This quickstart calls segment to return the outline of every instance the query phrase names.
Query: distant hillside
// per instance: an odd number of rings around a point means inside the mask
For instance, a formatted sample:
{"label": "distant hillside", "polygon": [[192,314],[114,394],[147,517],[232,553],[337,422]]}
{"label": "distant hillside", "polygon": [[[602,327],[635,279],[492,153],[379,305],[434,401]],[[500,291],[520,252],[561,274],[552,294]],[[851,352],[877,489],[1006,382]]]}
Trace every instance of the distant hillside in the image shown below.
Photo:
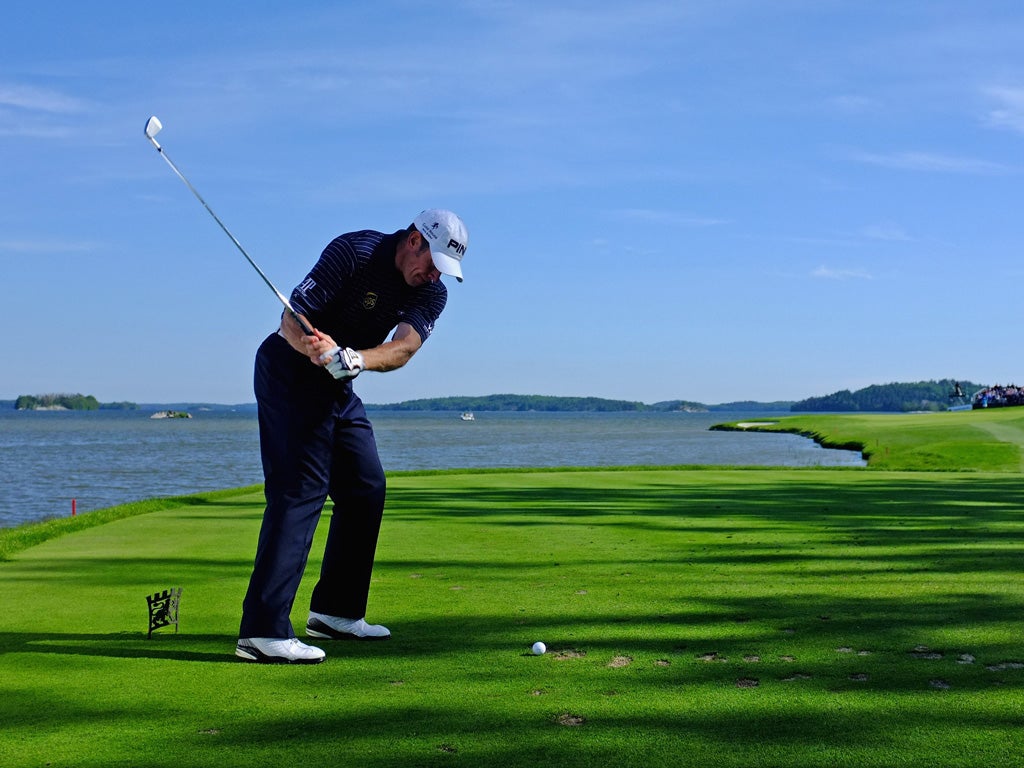
{"label": "distant hillside", "polygon": [[367,409],[402,411],[540,411],[639,411],[648,408],[643,403],[630,401],[610,400],[592,397],[563,397],[531,395],[496,394],[498,395],[431,398],[412,400],[389,404],[367,405]]}
{"label": "distant hillside", "polygon": [[[829,395],[797,401],[739,401],[711,404],[682,400],[661,401],[651,404],[634,401],[599,398],[504,394],[417,399],[385,404],[366,404],[367,410],[476,412],[733,412],[781,413],[788,412],[847,412],[854,411],[877,412],[939,411],[959,403],[969,403],[971,395],[987,386],[963,380],[944,379],[936,381],[874,385],[856,391],[842,390]],[[257,412],[256,403],[227,404],[183,402],[177,403],[97,403],[94,397],[78,395],[19,396],[18,401],[0,401],[0,408],[50,408],[158,411],[162,410],[232,412]],[[958,383],[965,397],[959,401],[952,396]]]}
{"label": "distant hillside", "polygon": [[419,399],[387,404],[367,404],[367,410],[420,411],[493,412],[497,411],[512,412],[686,412],[733,411],[783,412],[789,410],[791,402],[759,403],[748,401],[709,406],[705,404],[689,401],[665,401],[649,405],[641,402],[585,397],[565,397],[534,395],[497,394],[499,395],[452,397]]}
{"label": "distant hillside", "polygon": [[113,410],[138,411],[208,411],[219,412],[250,411],[255,412],[257,408],[256,403],[251,403],[232,405],[208,403],[152,403],[118,402],[100,403],[93,395],[67,394],[48,394],[44,395],[21,395],[15,400],[0,400],[0,409],[33,410],[74,410],[78,411]]}
{"label": "distant hillside", "polygon": [[793,405],[793,401],[776,401],[768,402],[746,401],[739,401],[707,406],[709,412],[757,412],[761,413],[768,412],[783,412],[790,411]]}
{"label": "distant hillside", "polygon": [[873,385],[856,391],[842,390],[826,396],[811,398],[793,403],[791,410],[802,412],[888,412],[941,411],[956,403],[954,395],[958,384],[968,403],[972,394],[984,386],[972,382],[943,379],[944,380],[909,383],[893,383],[882,385]]}

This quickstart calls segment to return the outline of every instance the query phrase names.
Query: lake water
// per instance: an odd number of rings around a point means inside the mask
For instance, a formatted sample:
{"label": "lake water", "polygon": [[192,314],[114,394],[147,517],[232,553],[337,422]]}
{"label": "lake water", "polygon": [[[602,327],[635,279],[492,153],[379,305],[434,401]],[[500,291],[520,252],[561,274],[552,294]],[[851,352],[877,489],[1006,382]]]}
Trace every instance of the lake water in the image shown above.
{"label": "lake water", "polygon": [[[144,499],[251,485],[262,482],[255,412],[194,411],[192,419],[150,419],[150,411],[28,412],[0,411],[0,527],[70,515],[73,498],[79,513]],[[712,424],[758,418],[750,413],[477,413],[475,421],[462,421],[456,413],[371,411],[383,464],[387,470],[585,466],[671,465],[864,466],[858,452],[823,449],[810,440],[796,435],[708,431]]]}

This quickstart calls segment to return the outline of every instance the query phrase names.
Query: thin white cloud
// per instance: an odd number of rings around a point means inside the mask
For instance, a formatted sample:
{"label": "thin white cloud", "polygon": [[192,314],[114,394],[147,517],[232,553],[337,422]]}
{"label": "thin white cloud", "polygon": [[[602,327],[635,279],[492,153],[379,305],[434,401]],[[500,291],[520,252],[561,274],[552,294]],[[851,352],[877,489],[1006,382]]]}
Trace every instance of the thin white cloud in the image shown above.
{"label": "thin white cloud", "polygon": [[1007,166],[985,160],[975,158],[944,155],[924,152],[909,151],[884,154],[860,152],[854,154],[854,159],[864,163],[892,169],[914,171],[982,175],[1002,174],[1012,171]]}
{"label": "thin white cloud", "polygon": [[86,107],[82,100],[52,90],[17,84],[0,84],[0,106],[34,112],[41,112],[62,114],[80,112]]}
{"label": "thin white cloud", "polygon": [[988,113],[988,122],[991,126],[1024,133],[1024,88],[992,87],[985,90],[987,96],[997,102],[997,106]]}
{"label": "thin white cloud", "polygon": [[828,267],[821,265],[811,272],[812,277],[820,279],[842,280],[853,279],[858,279],[869,280],[873,279],[871,274],[863,270],[853,269],[837,269]]}
{"label": "thin white cloud", "polygon": [[86,108],[85,101],[54,90],[8,82],[0,84],[0,137],[10,137],[40,139],[65,139],[71,132],[70,128],[60,122],[67,115],[84,112]]}
{"label": "thin white cloud", "polygon": [[92,252],[99,248],[98,243],[86,242],[68,242],[37,240],[0,240],[0,253],[25,254],[51,254]]}
{"label": "thin white cloud", "polygon": [[39,139],[63,139],[73,134],[72,130],[67,126],[44,123],[37,121],[26,121],[10,120],[0,111],[0,136]]}
{"label": "thin white cloud", "polygon": [[853,94],[843,94],[829,98],[827,102],[833,108],[841,112],[851,114],[860,114],[873,111],[877,109],[879,105],[878,101],[869,97]]}
{"label": "thin white cloud", "polygon": [[914,240],[901,228],[892,224],[874,224],[864,228],[860,233],[867,239],[884,241],[889,242],[911,242]]}
{"label": "thin white cloud", "polygon": [[672,226],[691,227],[705,227],[716,226],[728,223],[727,220],[713,217],[700,216],[684,212],[647,209],[624,209],[617,212],[618,216],[629,219]]}

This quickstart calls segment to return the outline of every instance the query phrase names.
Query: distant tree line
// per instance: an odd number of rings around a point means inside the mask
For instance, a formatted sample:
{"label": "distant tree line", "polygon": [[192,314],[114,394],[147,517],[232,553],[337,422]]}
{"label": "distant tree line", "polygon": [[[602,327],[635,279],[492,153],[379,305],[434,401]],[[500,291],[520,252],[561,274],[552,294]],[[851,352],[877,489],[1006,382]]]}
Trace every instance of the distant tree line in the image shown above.
{"label": "distant tree line", "polygon": [[[912,383],[894,383],[870,386],[856,391],[842,390],[826,396],[809,398],[792,404],[791,410],[801,412],[850,412],[855,411],[882,412],[940,411],[946,409],[957,400],[969,397],[983,386],[970,382],[944,379],[937,381],[927,381]],[[961,394],[957,395],[958,386]]]}
{"label": "distant tree line", "polygon": [[412,411],[540,411],[544,412],[557,411],[588,411],[601,412],[646,410],[647,406],[638,402],[605,399],[593,397],[561,397],[551,396],[498,394],[486,396],[427,398],[388,404],[368,406],[379,410]]}
{"label": "distant tree line", "polygon": [[770,403],[759,403],[748,401],[711,406],[697,402],[680,400],[658,402],[650,405],[641,402],[587,397],[567,397],[532,395],[499,394],[499,395],[432,398],[420,399],[387,404],[368,404],[367,408],[375,410],[413,411],[496,412],[677,412],[740,411],[788,411],[792,401]]}
{"label": "distant tree line", "polygon": [[[799,401],[741,401],[709,405],[693,401],[675,400],[646,404],[642,402],[591,397],[569,397],[507,394],[429,398],[386,404],[367,404],[367,409],[403,411],[558,412],[725,412],[733,411],[766,412],[848,412],[852,411],[879,412],[937,411],[945,409],[961,400],[967,404],[973,394],[983,389],[984,385],[961,380],[944,379],[936,381],[874,385],[853,392],[844,390],[822,397],[814,397]],[[132,402],[99,403],[94,396],[77,394],[49,394],[35,396],[21,395],[12,403],[17,410],[62,407],[71,410],[138,410],[140,406]],[[242,406],[209,406],[213,409],[245,410],[255,407],[247,404]],[[0,402],[10,406],[11,400]],[[175,407],[179,410],[186,410],[185,406]]]}
{"label": "distant tree line", "polygon": [[21,395],[14,402],[14,409],[19,410],[36,410],[46,408],[61,408],[69,410],[89,411],[100,410],[135,410],[139,407],[134,403],[124,402],[100,404],[93,395],[69,394],[45,394],[41,395]]}

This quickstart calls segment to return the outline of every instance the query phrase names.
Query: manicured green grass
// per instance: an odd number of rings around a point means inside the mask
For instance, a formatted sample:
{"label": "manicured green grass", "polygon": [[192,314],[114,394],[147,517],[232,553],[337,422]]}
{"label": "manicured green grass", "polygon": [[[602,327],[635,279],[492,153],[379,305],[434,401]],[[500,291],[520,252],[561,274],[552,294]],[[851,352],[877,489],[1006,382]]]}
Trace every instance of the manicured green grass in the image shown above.
{"label": "manicured green grass", "polygon": [[[325,643],[329,660],[315,667],[267,667],[236,662],[231,654],[263,505],[258,489],[202,496],[39,543],[0,562],[0,766],[175,766],[363,765],[368,766],[1002,766],[1020,761],[1024,720],[1024,522],[1021,475],[1009,472],[723,469],[626,471],[458,472],[393,476],[368,619],[388,623],[395,636],[386,643]],[[145,595],[173,586],[183,587],[180,634],[165,628],[148,641]],[[320,530],[293,615],[300,634],[325,532]],[[528,654],[538,638],[551,649],[545,657]]]}
{"label": "manicured green grass", "polygon": [[738,422],[746,428],[761,431],[780,431],[798,433],[812,438],[828,447],[862,450],[872,469],[1024,472],[1024,407],[987,410],[904,414],[853,414],[796,416],[760,421]]}
{"label": "manicured green grass", "polygon": [[262,485],[248,488],[223,490],[194,495],[146,500],[94,511],[81,516],[49,519],[38,523],[21,525],[11,528],[0,528],[0,562],[9,559],[15,553],[54,538],[118,520],[163,509],[205,504],[223,497],[235,497],[244,492],[262,492]]}

